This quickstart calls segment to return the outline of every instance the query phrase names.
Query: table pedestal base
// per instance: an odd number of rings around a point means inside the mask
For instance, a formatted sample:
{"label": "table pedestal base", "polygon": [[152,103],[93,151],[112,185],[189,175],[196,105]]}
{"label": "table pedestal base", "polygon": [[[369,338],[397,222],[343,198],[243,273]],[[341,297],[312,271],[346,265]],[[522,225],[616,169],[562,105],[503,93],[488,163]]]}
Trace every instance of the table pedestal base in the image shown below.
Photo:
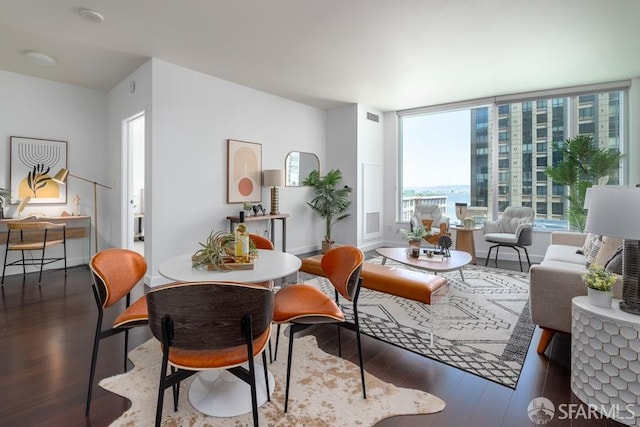
{"label": "table pedestal base", "polygon": [[[229,417],[241,415],[252,411],[251,400],[251,390],[249,385],[225,370],[211,370],[198,373],[188,391],[189,401],[194,408],[200,412],[214,417]],[[268,400],[266,390],[263,365],[255,363],[257,403],[259,407]],[[269,371],[269,396],[273,393],[275,382],[273,375]]]}

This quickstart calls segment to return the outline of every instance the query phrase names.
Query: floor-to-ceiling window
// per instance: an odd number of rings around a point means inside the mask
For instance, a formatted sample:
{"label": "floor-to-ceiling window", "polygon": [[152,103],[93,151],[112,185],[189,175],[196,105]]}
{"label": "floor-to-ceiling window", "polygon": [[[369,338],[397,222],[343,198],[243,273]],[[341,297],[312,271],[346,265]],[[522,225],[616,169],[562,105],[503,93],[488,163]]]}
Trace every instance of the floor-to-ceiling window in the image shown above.
{"label": "floor-to-ceiling window", "polygon": [[470,175],[472,168],[470,152],[470,111],[466,109],[428,114],[421,114],[405,116],[402,121],[402,184],[401,221],[408,221],[414,211],[414,206],[422,204],[438,204],[444,215],[455,218],[455,202],[469,202],[471,194],[470,186],[471,180]]}
{"label": "floor-to-ceiling window", "polygon": [[[447,107],[408,111],[399,113],[400,142],[401,152],[399,169],[402,186],[399,196],[402,209],[399,215],[400,220],[408,220],[418,199],[427,196],[438,199],[439,204],[448,207],[447,212],[455,220],[451,206],[456,202],[466,202],[471,206],[488,207],[489,217],[496,217],[508,206],[529,206],[536,210],[536,227],[563,229],[567,227],[566,219],[567,201],[565,197],[566,188],[556,184],[546,175],[545,168],[557,164],[561,159],[559,151],[553,148],[578,135],[590,135],[598,147],[623,152],[624,89],[567,95],[563,94],[523,100],[495,101],[453,111]],[[609,176],[609,184],[623,184],[620,171],[624,166],[624,157],[619,168]],[[441,121],[450,123],[449,127],[440,126]],[[465,194],[466,201],[460,197],[461,192]],[[428,158],[430,162],[419,161]]]}

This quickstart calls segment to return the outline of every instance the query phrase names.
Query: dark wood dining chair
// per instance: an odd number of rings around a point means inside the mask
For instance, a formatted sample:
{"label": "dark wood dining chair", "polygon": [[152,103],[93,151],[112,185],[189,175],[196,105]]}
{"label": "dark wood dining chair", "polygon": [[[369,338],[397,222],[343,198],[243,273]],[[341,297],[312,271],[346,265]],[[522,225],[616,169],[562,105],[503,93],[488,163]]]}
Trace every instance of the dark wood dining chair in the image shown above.
{"label": "dark wood dining chair", "polygon": [[[99,252],[90,260],[90,267],[94,281],[92,288],[98,310],[98,317],[96,325],[93,347],[85,414],[89,415],[97,359],[100,340],[124,332],[124,372],[127,369],[128,332],[131,328],[148,324],[147,301],[144,295],[131,304],[130,291],[139,283],[146,273],[147,265],[145,258],[137,252],[125,249],[111,248]],[[122,301],[123,299],[125,303],[125,308],[115,319],[112,326],[103,330],[103,318],[105,310]]]}
{"label": "dark wood dining chair", "polygon": [[[149,325],[153,334],[162,343],[162,354],[155,426],[161,426],[164,392],[168,388],[173,387],[174,411],[177,407],[180,382],[201,370],[224,369],[250,385],[254,426],[258,427],[258,413],[254,357],[262,354],[267,395],[269,401],[269,385],[265,349],[270,338],[273,309],[273,294],[270,290],[258,285],[228,282],[182,282],[155,288],[148,293]],[[167,369],[170,364],[172,368],[167,376]],[[241,365],[248,362],[248,369]]]}
{"label": "dark wood dining chair", "polygon": [[[286,382],[285,403],[284,411],[287,412],[294,337],[295,333],[313,324],[334,323],[338,324],[338,336],[339,356],[341,356],[340,331],[342,327],[355,331],[361,376],[363,396],[366,400],[366,392],[357,305],[362,280],[360,274],[365,255],[357,248],[353,246],[341,246],[330,250],[322,257],[321,266],[335,290],[335,300],[325,294],[316,286],[305,284],[298,284],[285,287],[276,292],[275,297],[273,322],[278,324],[278,329],[275,352],[277,357],[280,324],[290,323]],[[339,295],[353,303],[353,322],[347,322],[344,314],[339,305]]]}
{"label": "dark wood dining chair", "polygon": [[[66,225],[42,221],[24,220],[6,223],[8,230],[1,284],[4,285],[5,272],[7,266],[22,266],[24,275],[26,275],[26,266],[40,266],[39,273],[38,284],[41,284],[44,265],[50,264],[59,261],[64,261],[65,276],[67,271],[66,246]],[[63,250],[62,256],[46,256],[46,252],[56,246],[62,246]],[[16,251],[21,252],[21,258],[12,262],[8,262],[8,253]],[[40,256],[25,257],[25,252],[38,251]]]}

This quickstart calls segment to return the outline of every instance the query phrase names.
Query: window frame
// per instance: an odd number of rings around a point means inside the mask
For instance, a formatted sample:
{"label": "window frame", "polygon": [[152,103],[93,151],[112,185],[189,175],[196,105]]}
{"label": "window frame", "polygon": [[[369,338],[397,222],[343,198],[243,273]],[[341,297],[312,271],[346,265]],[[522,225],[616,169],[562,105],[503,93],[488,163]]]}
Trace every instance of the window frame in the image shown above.
{"label": "window frame", "polygon": [[[401,222],[402,214],[403,172],[404,157],[402,123],[404,117],[436,113],[443,113],[463,109],[471,109],[489,107],[490,116],[487,121],[490,122],[491,136],[486,143],[493,146],[491,164],[498,165],[501,141],[499,137],[501,132],[511,132],[510,126],[499,128],[499,124],[504,122],[502,115],[511,113],[511,103],[522,103],[524,111],[530,112],[533,118],[542,113],[546,114],[554,108],[565,108],[568,113],[564,121],[562,131],[568,128],[568,138],[576,136],[580,125],[578,105],[580,96],[595,96],[591,103],[596,108],[598,93],[620,91],[620,98],[616,107],[623,111],[618,111],[618,120],[617,124],[620,153],[628,153],[628,130],[626,125],[629,113],[628,104],[628,91],[632,81],[626,80],[592,85],[547,90],[520,94],[506,95],[397,111],[398,133],[398,162],[396,166],[398,185],[396,192],[396,221]],[[629,156],[623,156],[620,165],[619,181],[621,185],[628,183]],[[498,167],[493,167],[488,179],[490,190],[493,194],[499,194]],[[560,130],[548,117],[542,126],[553,140]],[[492,197],[489,209],[494,219],[498,216],[498,197]],[[538,168],[535,153],[532,157],[532,173]],[[548,197],[555,194],[550,186],[547,190]],[[534,137],[530,144],[536,147],[537,141]],[[610,140],[616,140],[616,136],[610,136]],[[544,209],[547,217],[549,209]],[[555,185],[549,180],[549,186]],[[554,203],[549,198],[548,203]],[[551,159],[547,158],[548,165]]]}

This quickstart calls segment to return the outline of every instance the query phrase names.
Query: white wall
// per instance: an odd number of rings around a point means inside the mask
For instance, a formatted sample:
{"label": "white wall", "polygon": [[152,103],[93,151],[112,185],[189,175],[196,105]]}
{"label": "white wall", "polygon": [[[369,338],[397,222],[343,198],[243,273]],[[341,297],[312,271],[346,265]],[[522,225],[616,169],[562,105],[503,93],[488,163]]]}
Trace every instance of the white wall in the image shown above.
{"label": "white wall", "polygon": [[[366,233],[367,221],[365,214],[379,212],[381,219],[384,211],[383,185],[384,179],[384,124],[382,118],[382,113],[370,107],[358,104],[357,129],[357,160],[358,182],[357,186],[359,196],[357,202],[358,209],[357,246],[364,250],[373,249],[382,245],[384,228],[382,219],[380,221],[379,232]],[[379,116],[379,122],[372,121],[367,118],[367,112]]]}
{"label": "white wall", "polygon": [[[352,104],[327,111],[327,130],[326,147],[327,159],[325,163],[321,162],[321,174],[325,175],[330,169],[338,169],[342,172],[343,184],[352,187],[353,191],[351,197],[352,204],[350,211],[351,215],[333,226],[332,233],[332,239],[338,244],[357,245],[357,235],[358,219],[357,204],[359,196],[358,187],[359,177],[357,163],[357,155],[358,137],[357,133],[358,111],[358,104]],[[319,243],[324,237],[324,226],[316,235]]]}
{"label": "white wall", "polygon": [[[10,136],[20,136],[67,141],[68,158],[67,165],[71,173],[93,180],[106,183],[107,169],[106,155],[107,151],[107,94],[103,92],[26,76],[0,70],[0,187],[9,188],[10,164]],[[28,205],[22,214],[43,213],[50,216],[58,216],[65,210],[72,213],[71,202],[77,193],[81,199],[80,211],[81,215],[93,215],[93,186],[89,183],[70,177],[67,181],[67,205]],[[89,239],[70,239],[68,243],[68,264],[73,265],[87,263],[89,259]],[[12,206],[4,213],[8,216],[14,215],[16,206]],[[104,195],[99,195],[98,204],[106,207]],[[11,274],[21,272],[21,268],[16,268]]]}
{"label": "white wall", "polygon": [[[148,170],[151,166],[150,159],[152,132],[151,133],[152,117],[151,101],[152,97],[152,72],[151,61],[144,64],[109,92],[108,115],[108,129],[109,151],[108,155],[109,171],[109,179],[113,184],[113,190],[109,192],[109,200],[111,208],[111,226],[113,231],[109,236],[109,246],[116,247],[127,247],[126,239],[127,235],[126,214],[124,207],[128,205],[126,184],[127,156],[123,146],[123,122],[140,113],[145,111],[145,169],[147,177],[145,178],[145,194],[146,202],[150,203],[150,196],[146,192],[146,188],[149,184]],[[153,248],[145,239],[145,258],[150,259],[153,255]],[[145,217],[145,234],[151,235],[152,231],[149,223]],[[144,283],[150,283],[152,276],[149,268]],[[132,93],[132,84],[136,86]]]}
{"label": "white wall", "polygon": [[[229,229],[225,216],[237,214],[242,208],[242,204],[226,204],[227,166],[227,138],[262,144],[262,169],[284,168],[285,156],[292,150],[316,153],[323,164],[326,120],[324,111],[232,83],[156,59],[151,62],[152,74],[152,114],[147,113],[148,127],[152,127],[147,156],[150,162],[146,171],[150,181],[146,183],[147,202],[145,220],[149,239],[145,238],[145,255],[149,263],[152,284],[164,282],[157,272],[160,262],[180,254],[195,252],[198,248],[198,242],[204,241],[212,229]],[[308,228],[317,221],[305,203],[311,194],[308,188],[282,187],[280,191],[280,211],[292,215],[287,222],[287,250],[293,253],[306,252],[316,247],[318,239]],[[269,188],[263,188],[262,203],[269,210]],[[266,223],[250,225],[250,231],[261,233]],[[279,240],[280,232],[278,223],[276,233]]]}

